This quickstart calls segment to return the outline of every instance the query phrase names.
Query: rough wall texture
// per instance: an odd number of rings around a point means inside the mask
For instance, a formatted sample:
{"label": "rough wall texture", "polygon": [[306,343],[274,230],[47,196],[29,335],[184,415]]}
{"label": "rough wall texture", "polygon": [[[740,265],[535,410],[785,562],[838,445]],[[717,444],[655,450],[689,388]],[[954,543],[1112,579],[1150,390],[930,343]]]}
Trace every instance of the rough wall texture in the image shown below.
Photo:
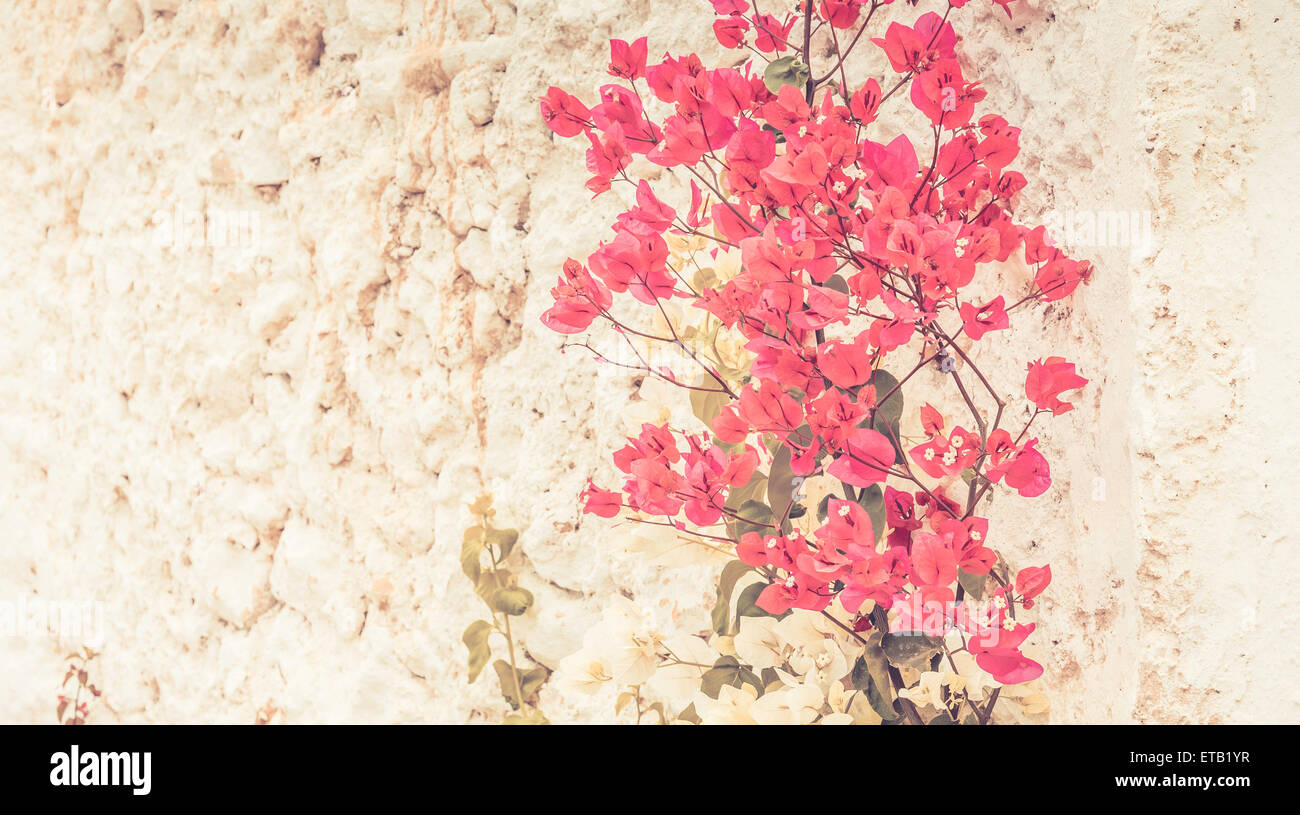
{"label": "rough wall texture", "polygon": [[[0,600],[9,605],[94,602],[102,624],[99,721],[247,722],[272,698],[283,721],[496,721],[502,710],[491,679],[467,686],[460,634],[477,609],[456,561],[470,497],[493,492],[501,521],[521,528],[525,581],[539,597],[520,627],[529,655],[548,666],[576,648],[605,601],[621,588],[683,630],[706,627],[714,570],[628,552],[625,532],[579,517],[575,497],[588,475],[607,475],[633,379],[595,369],[537,322],[560,262],[595,248],[618,202],[586,200],[579,147],[551,139],[533,101],[550,84],[587,89],[599,84],[609,36],[649,35],[652,49],[709,53],[707,5],[698,2],[257,0],[25,1],[4,15],[0,163],[4,175],[0,342]],[[1055,463],[1056,487],[1040,500],[995,502],[992,520],[1009,559],[1053,563],[1055,583],[1040,612],[1055,721],[1300,721],[1297,654],[1283,633],[1300,618],[1290,578],[1300,564],[1291,536],[1299,441],[1290,426],[1300,398],[1293,305],[1300,293],[1285,205],[1300,178],[1292,160],[1300,119],[1287,83],[1300,15],[1296,2],[1021,0],[1014,25],[978,1],[965,10],[965,52],[989,87],[989,105],[1023,127],[1024,211],[1150,213],[1152,240],[1077,247],[1101,267],[1095,283],[991,347],[988,358],[1011,396],[1028,359],[1065,352],[1093,382],[1079,409],[1040,434]],[[0,720],[50,722],[64,655],[84,631],[0,636]],[[548,697],[553,720],[612,718],[610,702]]]}

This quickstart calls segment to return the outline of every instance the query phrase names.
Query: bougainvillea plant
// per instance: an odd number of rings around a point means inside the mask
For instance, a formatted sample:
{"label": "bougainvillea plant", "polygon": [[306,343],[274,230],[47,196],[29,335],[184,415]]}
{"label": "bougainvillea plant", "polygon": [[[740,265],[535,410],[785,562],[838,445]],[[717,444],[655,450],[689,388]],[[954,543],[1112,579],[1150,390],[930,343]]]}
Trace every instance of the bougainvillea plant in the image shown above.
{"label": "bougainvillea plant", "polygon": [[461,636],[468,653],[468,682],[475,682],[492,657],[491,641],[494,635],[503,640],[508,658],[494,660],[493,665],[503,698],[515,712],[505,716],[504,724],[547,724],[547,720],[537,703],[537,693],[551,674],[544,666],[521,669],[510,618],[521,616],[533,606],[534,594],[519,585],[518,576],[506,566],[519,538],[517,530],[496,528],[493,524],[495,512],[491,495],[481,494],[468,507],[476,522],[464,531],[460,560],[463,572],[473,585],[475,593],[490,611],[490,620],[478,620],[469,624]]}
{"label": "bougainvillea plant", "polygon": [[[1053,246],[1043,227],[1018,223],[1013,210],[1027,178],[1012,168],[1021,131],[999,115],[977,111],[986,93],[963,66],[952,21],[964,0],[906,23],[881,23],[892,0],[820,0],[773,16],[747,0],[712,0],[716,41],[741,53],[731,67],[707,68],[695,53],[647,64],[647,39],[611,42],[610,81],[588,101],[552,86],[540,102],[542,116],[554,134],[586,141],[587,189],[597,195],[624,184],[636,203],[616,218],[612,236],[586,258],[565,263],[542,323],[565,335],[611,330],[631,356],[602,352],[598,357],[681,388],[702,428],[645,423],[612,458],[626,478],[617,490],[589,484],[582,497],[585,513],[659,526],[734,558],[721,571],[712,643],[689,659],[654,633],[637,633],[634,614],[615,609],[594,638],[625,636],[631,660],[600,659],[598,641],[569,662],[590,688],[609,680],[640,692],[657,667],[694,666],[700,690],[680,721],[991,722],[999,696],[1036,679],[1044,669],[1021,650],[1035,625],[1017,618],[1051,582],[1050,568],[1030,566],[1013,573],[992,548],[983,509],[996,487],[1036,498],[1051,485],[1049,464],[1030,431],[1041,416],[1058,416],[1074,407],[1061,396],[1087,384],[1061,356],[1027,363],[1023,425],[978,364],[976,348],[1033,305],[1067,298],[1093,271]],[[850,82],[854,55],[866,42],[883,50],[891,75]],[[907,408],[904,395],[928,380],[949,388],[949,416],[931,403]],[[885,121],[916,124],[917,138],[884,127]],[[673,351],[676,366],[650,357],[652,346]],[[1020,255],[1028,273],[1002,274]],[[1010,17],[1015,0],[994,0]],[[906,99],[914,110],[888,111]]]}

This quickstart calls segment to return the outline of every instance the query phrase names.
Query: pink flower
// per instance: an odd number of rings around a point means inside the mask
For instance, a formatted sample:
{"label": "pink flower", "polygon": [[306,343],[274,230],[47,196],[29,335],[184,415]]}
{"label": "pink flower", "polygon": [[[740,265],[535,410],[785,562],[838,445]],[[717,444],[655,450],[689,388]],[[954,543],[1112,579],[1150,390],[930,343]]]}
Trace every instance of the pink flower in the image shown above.
{"label": "pink flower", "polygon": [[1017,490],[1023,497],[1036,497],[1046,492],[1051,483],[1050,470],[1047,460],[1034,447],[1038,439],[1034,439],[1024,445],[1005,468],[1005,484]]}
{"label": "pink flower", "polygon": [[564,270],[551,294],[555,299],[555,304],[541,315],[541,322],[558,333],[567,334],[578,333],[588,328],[593,320],[612,305],[612,297],[608,289],[597,281],[575,260],[571,258],[564,263]]}
{"label": "pink flower", "polygon": [[1051,581],[1051,573],[1050,566],[1042,567],[1027,567],[1020,570],[1015,579],[1015,589],[1021,596],[1022,605],[1026,608],[1030,608],[1034,605],[1033,600],[1047,588]]}
{"label": "pink flower", "polygon": [[542,116],[547,125],[557,134],[563,137],[572,137],[591,126],[591,111],[575,97],[552,85],[540,100]]}
{"label": "pink flower", "polygon": [[1019,684],[1038,678],[1043,672],[1043,667],[1038,663],[1024,656],[1019,647],[1034,629],[1034,624],[1017,624],[1012,621],[1009,628],[998,627],[987,629],[979,635],[971,637],[968,642],[968,649],[976,658],[977,665],[1002,684]]}
{"label": "pink flower", "polygon": [[749,27],[748,23],[742,16],[728,16],[716,20],[713,24],[713,30],[716,38],[720,44],[727,48],[737,48],[743,43],[745,34]]}
{"label": "pink flower", "polygon": [[845,483],[857,487],[866,487],[886,480],[888,470],[896,460],[895,450],[887,438],[875,430],[859,428],[844,443],[844,454],[836,458],[827,469],[827,473]]}
{"label": "pink flower", "polygon": [[643,77],[645,73],[647,52],[647,37],[642,37],[630,44],[623,40],[615,39],[610,41],[611,53],[611,59],[608,71],[611,75],[631,80]]}
{"label": "pink flower", "polygon": [[1025,387],[1026,396],[1040,409],[1049,410],[1056,416],[1073,409],[1074,405],[1063,401],[1059,398],[1061,393],[1081,388],[1090,381],[1075,373],[1075,364],[1066,362],[1063,357],[1050,357],[1045,361],[1040,360],[1029,364]]}
{"label": "pink flower", "polygon": [[959,310],[965,333],[973,340],[978,341],[989,331],[1008,329],[1009,325],[1009,319],[1004,306],[1004,297],[1000,295],[983,306],[976,307],[973,303],[962,303]]}
{"label": "pink flower", "polygon": [[607,518],[616,516],[621,508],[622,502],[620,494],[614,491],[599,488],[589,478],[587,486],[581,494],[581,499],[584,503],[584,512]]}

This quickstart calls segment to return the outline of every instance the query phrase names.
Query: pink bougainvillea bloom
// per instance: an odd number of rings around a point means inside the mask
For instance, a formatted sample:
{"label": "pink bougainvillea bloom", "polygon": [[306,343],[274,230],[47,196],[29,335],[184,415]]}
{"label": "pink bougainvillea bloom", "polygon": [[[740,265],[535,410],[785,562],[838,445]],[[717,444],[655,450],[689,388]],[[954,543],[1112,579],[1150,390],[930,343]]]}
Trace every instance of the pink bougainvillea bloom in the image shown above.
{"label": "pink bougainvillea bloom", "polygon": [[1005,484],[1017,490],[1023,497],[1036,497],[1046,492],[1051,483],[1050,470],[1047,460],[1034,447],[1038,439],[1034,439],[1024,445],[1005,468]]}
{"label": "pink bougainvillea bloom", "polygon": [[973,340],[979,341],[988,331],[1008,329],[1009,325],[1009,319],[1004,306],[1004,297],[1000,295],[983,306],[976,307],[973,303],[962,303],[959,310],[965,333]]}
{"label": "pink bougainvillea bloom", "polygon": [[855,546],[875,548],[875,536],[869,514],[862,506],[855,501],[832,499],[828,502],[826,523],[814,532],[819,544],[846,551]]}
{"label": "pink bougainvillea bloom", "polygon": [[716,38],[721,45],[727,48],[738,48],[744,41],[744,37],[749,27],[748,21],[743,17],[736,15],[717,19],[713,24],[713,30]]}
{"label": "pink bougainvillea bloom", "polygon": [[972,465],[979,454],[979,440],[963,428],[957,426],[946,440],[940,435],[936,435],[924,443],[913,448],[909,452],[910,457],[931,477],[938,478],[953,475]]}
{"label": "pink bougainvillea bloom", "polygon": [[587,486],[581,494],[581,499],[584,503],[584,512],[606,518],[615,517],[619,512],[622,505],[622,499],[618,492],[599,488],[589,479]]}
{"label": "pink bougainvillea bloom", "polygon": [[1075,365],[1060,357],[1050,357],[1044,361],[1040,360],[1029,364],[1025,387],[1026,396],[1041,410],[1050,410],[1055,416],[1067,412],[1075,407],[1072,403],[1064,402],[1059,398],[1061,393],[1082,388],[1090,381],[1075,373]]}
{"label": "pink bougainvillea bloom", "polygon": [[555,299],[555,304],[540,316],[543,324],[555,331],[564,334],[574,334],[586,330],[593,320],[612,305],[612,296],[608,289],[595,279],[575,260],[571,258],[564,263],[564,270],[551,294]]}
{"label": "pink bougainvillea bloom", "polygon": [[1043,667],[1038,663],[1024,656],[1019,647],[1034,629],[1036,625],[1012,623],[1010,628],[997,627],[986,629],[968,640],[968,649],[976,658],[977,665],[1003,684],[1019,684],[1038,678],[1043,672]]}
{"label": "pink bougainvillea bloom", "polygon": [[743,14],[749,10],[751,4],[746,0],[710,0],[716,15],[726,15]]}
{"label": "pink bougainvillea bloom", "polygon": [[845,483],[857,487],[865,487],[885,481],[889,469],[896,461],[895,449],[884,435],[871,429],[860,428],[844,441],[844,454],[836,458],[827,469],[827,473]]}
{"label": "pink bougainvillea bloom", "polygon": [[788,38],[797,18],[792,14],[784,25],[770,14],[760,14],[753,18],[758,34],[755,43],[755,48],[764,53],[778,52],[790,48]]}
{"label": "pink bougainvillea bloom", "polygon": [[877,117],[883,95],[879,82],[873,78],[867,81],[860,89],[851,96],[849,105],[851,113],[865,124],[873,122]]}
{"label": "pink bougainvillea bloom", "polygon": [[827,342],[818,347],[817,366],[820,372],[834,384],[841,388],[852,388],[866,383],[872,376],[873,370],[867,351],[867,334],[863,331],[854,343]]}
{"label": "pink bougainvillea bloom", "polygon": [[642,37],[630,44],[622,40],[616,39],[610,40],[611,58],[608,70],[611,75],[631,80],[644,77],[645,73],[647,52],[647,37]]}
{"label": "pink bougainvillea bloom", "polygon": [[548,87],[547,94],[540,99],[542,116],[547,125],[558,135],[565,137],[575,136],[591,126],[591,111],[575,97],[556,87]]}
{"label": "pink bougainvillea bloom", "polygon": [[1087,284],[1091,278],[1092,266],[1089,261],[1077,261],[1064,257],[1057,257],[1046,263],[1036,274],[1035,282],[1041,293],[1038,298],[1045,302],[1063,299],[1072,293],[1081,283]]}
{"label": "pink bougainvillea bloom", "polygon": [[927,403],[921,408],[920,412],[923,430],[928,436],[933,437],[941,433],[945,422],[944,417],[931,404]]}
{"label": "pink bougainvillea bloom", "polygon": [[818,13],[835,28],[846,29],[853,27],[859,17],[862,6],[866,0],[822,0],[818,6]]}
{"label": "pink bougainvillea bloom", "polygon": [[914,586],[925,595],[928,600],[952,600],[953,594],[949,586],[958,579],[958,561],[947,540],[939,535],[925,532],[918,532],[913,535],[911,555],[911,580]]}
{"label": "pink bougainvillea bloom", "polygon": [[1051,573],[1050,566],[1043,567],[1027,567],[1020,570],[1015,579],[1015,588],[1022,598],[1022,603],[1025,608],[1033,608],[1033,599],[1043,592],[1051,582]]}
{"label": "pink bougainvillea bloom", "polygon": [[770,380],[762,380],[758,389],[750,387],[741,392],[738,405],[739,415],[749,426],[761,431],[787,432],[798,427],[803,421],[803,410],[801,404],[782,391],[780,386]]}

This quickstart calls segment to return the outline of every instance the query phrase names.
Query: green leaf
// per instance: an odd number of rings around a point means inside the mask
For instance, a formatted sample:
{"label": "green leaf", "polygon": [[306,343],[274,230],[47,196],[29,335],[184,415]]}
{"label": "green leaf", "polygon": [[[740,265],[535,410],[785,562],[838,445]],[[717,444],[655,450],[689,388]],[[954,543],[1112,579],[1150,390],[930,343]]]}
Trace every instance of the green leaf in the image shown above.
{"label": "green leaf", "polygon": [[469,683],[473,683],[477,678],[490,657],[490,648],[488,641],[493,625],[488,622],[480,620],[472,623],[466,628],[462,636],[462,642],[467,646],[468,654]]}
{"label": "green leaf", "polygon": [[498,551],[498,557],[496,562],[500,563],[506,559],[516,545],[519,535],[518,531],[513,529],[496,529],[488,527],[485,534],[486,543],[495,546]]}
{"label": "green leaf", "polygon": [[521,702],[519,690],[516,686],[514,673],[508,661],[498,659],[492,664],[499,678],[503,697],[512,708],[519,709]]}
{"label": "green leaf", "polygon": [[731,598],[735,586],[740,577],[751,571],[752,567],[738,560],[727,562],[722,571],[719,580],[717,594],[717,600],[711,614],[713,630],[720,635],[725,635],[729,630]]}
{"label": "green leaf", "polygon": [[926,724],[929,725],[955,725],[957,724],[947,713],[940,713]]}
{"label": "green leaf", "polygon": [[494,571],[490,570],[482,571],[475,587],[475,592],[489,608],[495,611],[494,600],[496,592],[500,589],[517,585],[517,581],[510,570],[499,568]]}
{"label": "green leaf", "polygon": [[850,289],[844,277],[839,274],[835,274],[825,281],[822,285],[833,290],[846,294],[851,294]]}
{"label": "green leaf", "polygon": [[819,522],[824,523],[828,517],[829,507],[829,501],[840,497],[832,492],[827,492],[820,500],[817,509],[817,515]]}
{"label": "green leaf", "polygon": [[873,710],[885,720],[895,720],[899,715],[892,702],[893,696],[889,675],[888,664],[879,644],[879,633],[874,633],[868,637],[866,647],[855,663],[851,675],[851,681],[854,688],[864,693]]}
{"label": "green leaf", "polygon": [[868,383],[874,386],[877,400],[887,396],[883,401],[878,403],[870,419],[863,422],[860,426],[868,427],[884,435],[894,449],[896,461],[902,461],[907,456],[901,445],[900,423],[904,405],[903,400],[902,389],[894,390],[899,384],[897,379],[885,370],[876,370]]}
{"label": "green leaf", "polygon": [[713,421],[722,409],[731,399],[723,392],[715,389],[719,387],[716,381],[710,376],[701,373],[691,384],[696,388],[704,388],[708,390],[689,390],[689,398],[693,413],[705,426],[711,429]]}
{"label": "green leaf", "polygon": [[524,614],[533,605],[534,597],[531,592],[518,586],[498,588],[491,596],[491,605],[494,610],[512,616],[518,616]]}
{"label": "green leaf", "polygon": [[735,511],[739,519],[730,519],[729,524],[734,527],[734,535],[737,540],[746,533],[755,532],[761,534],[771,534],[775,531],[772,527],[773,519],[772,511],[768,506],[757,500],[748,500]]}
{"label": "green leaf", "polygon": [[770,62],[764,72],[764,82],[769,91],[773,93],[778,93],[783,85],[804,86],[809,81],[810,75],[808,66],[794,56],[788,56]]}
{"label": "green leaf", "polygon": [[701,690],[711,698],[717,699],[722,686],[727,685],[738,688],[746,684],[752,685],[761,695],[762,689],[759,678],[748,668],[740,665],[734,657],[724,656],[719,659],[710,670],[706,672],[701,679]]}
{"label": "green leaf", "polygon": [[550,673],[545,667],[537,667],[521,673],[521,682],[523,698],[528,699],[534,695],[549,678]]}
{"label": "green leaf", "polygon": [[678,714],[677,719],[695,724],[702,724],[702,720],[697,713],[693,702]]}
{"label": "green leaf", "polygon": [[920,670],[927,670],[929,661],[934,655],[942,650],[942,643],[939,639],[919,634],[903,634],[887,633],[882,637],[881,646],[889,663],[897,667],[910,667]]}
{"label": "green leaf", "polygon": [[551,724],[540,709],[534,709],[526,715],[516,714],[510,714],[505,717],[503,724],[508,725],[549,725]]}
{"label": "green leaf", "polygon": [[877,400],[887,396],[883,402],[877,402],[877,416],[883,416],[890,426],[897,430],[904,408],[902,389],[898,388],[899,382],[893,375],[882,369],[877,369],[868,383],[874,386]]}
{"label": "green leaf", "polygon": [[793,502],[794,484],[794,475],[791,468],[791,449],[782,443],[775,454],[769,470],[767,485],[767,493],[768,503],[773,519],[783,519],[788,517],[788,510]]}
{"label": "green leaf", "polygon": [[975,575],[967,573],[959,569],[958,578],[960,584],[968,595],[975,600],[982,600],[983,598],[987,579],[987,575]]}
{"label": "green leaf", "polygon": [[883,490],[879,484],[873,484],[858,491],[858,502],[867,512],[871,520],[873,530],[875,534],[876,542],[880,540],[886,528],[886,511]]}

